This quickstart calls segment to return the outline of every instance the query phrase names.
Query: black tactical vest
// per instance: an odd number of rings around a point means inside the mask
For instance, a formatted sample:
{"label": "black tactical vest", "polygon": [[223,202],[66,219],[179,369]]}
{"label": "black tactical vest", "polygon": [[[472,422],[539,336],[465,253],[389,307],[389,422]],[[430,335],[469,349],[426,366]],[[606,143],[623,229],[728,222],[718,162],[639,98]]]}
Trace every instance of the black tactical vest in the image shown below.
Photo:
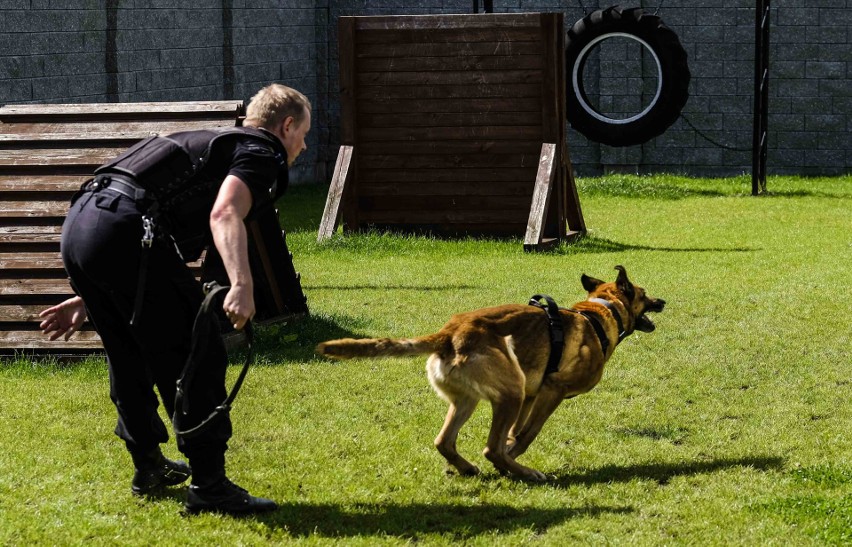
{"label": "black tactical vest", "polygon": [[206,244],[209,231],[208,218],[209,210],[204,211],[209,205],[211,194],[217,193],[224,177],[212,176],[204,171],[210,161],[226,144],[229,139],[236,139],[275,159],[279,166],[277,179],[271,187],[268,202],[254,204],[254,210],[270,205],[285,192],[288,184],[287,153],[278,138],[265,130],[247,127],[233,127],[220,129],[189,131],[166,136],[153,136],[141,141],[95,171],[95,175],[117,174],[130,177],[151,195],[148,214],[154,218],[161,231],[167,233],[173,238],[185,260],[190,261],[197,259]]}

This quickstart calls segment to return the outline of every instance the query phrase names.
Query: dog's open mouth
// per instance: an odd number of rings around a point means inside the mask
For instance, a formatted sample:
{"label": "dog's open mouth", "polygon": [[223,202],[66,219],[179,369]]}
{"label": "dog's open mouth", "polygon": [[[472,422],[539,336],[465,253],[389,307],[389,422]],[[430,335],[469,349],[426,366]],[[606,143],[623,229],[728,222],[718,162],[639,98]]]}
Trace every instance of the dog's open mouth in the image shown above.
{"label": "dog's open mouth", "polygon": [[664,311],[665,301],[658,299],[653,301],[645,311],[637,317],[635,324],[635,330],[643,332],[653,332],[656,327],[654,323],[645,313],[652,312],[656,313]]}
{"label": "dog's open mouth", "polygon": [[635,323],[635,330],[643,332],[653,332],[656,327],[653,321],[643,314],[638,316]]}

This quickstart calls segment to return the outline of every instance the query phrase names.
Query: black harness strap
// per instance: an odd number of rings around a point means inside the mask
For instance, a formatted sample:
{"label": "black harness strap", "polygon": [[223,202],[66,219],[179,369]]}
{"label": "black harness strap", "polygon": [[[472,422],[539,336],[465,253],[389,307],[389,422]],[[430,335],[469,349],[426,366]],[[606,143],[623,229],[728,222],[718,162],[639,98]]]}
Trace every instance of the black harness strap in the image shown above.
{"label": "black harness strap", "polygon": [[[536,294],[531,297],[529,304],[543,309],[547,313],[551,348],[545,374],[550,374],[558,371],[559,366],[564,348],[564,327],[560,313],[560,309],[554,300],[549,295],[544,295]],[[540,303],[542,299],[546,301],[546,305]]]}
{"label": "black harness strap", "polygon": [[190,353],[181,376],[177,381],[177,385],[175,401],[175,414],[173,418],[174,432],[177,437],[190,438],[198,435],[223,415],[227,415],[243,383],[253,356],[253,332],[250,321],[246,323],[244,328],[247,344],[247,355],[242,369],[230,393],[222,403],[214,409],[209,416],[197,425],[189,429],[181,430],[178,424],[181,418],[188,414],[190,403],[187,390],[191,383],[198,365],[205,353],[203,350],[206,346],[211,327],[216,320],[212,307],[216,296],[231,287],[218,285],[215,281],[204,284],[206,296],[196,317],[193,328]]}
{"label": "black harness strap", "polygon": [[[543,309],[547,313],[551,346],[550,354],[545,374],[550,374],[558,371],[564,348],[564,327],[560,313],[560,309],[581,315],[589,321],[595,332],[600,342],[603,354],[606,355],[610,342],[601,322],[595,314],[585,311],[559,307],[551,297],[547,295],[536,294],[531,297],[529,304]],[[618,343],[627,335],[624,330],[621,317],[617,310],[610,302],[599,298],[595,298],[588,301],[604,305],[611,313],[616,321],[619,333]],[[546,305],[541,303],[541,299],[545,301]]]}
{"label": "black harness strap", "polygon": [[570,309],[568,311],[579,314],[588,319],[594,330],[600,342],[604,356],[606,355],[610,342],[599,319],[590,312]]}
{"label": "black harness strap", "polygon": [[622,341],[627,336],[620,313],[618,311],[614,305],[609,301],[599,298],[592,298],[587,301],[601,304],[607,308],[617,323],[617,328],[619,333],[618,338],[618,342]]}

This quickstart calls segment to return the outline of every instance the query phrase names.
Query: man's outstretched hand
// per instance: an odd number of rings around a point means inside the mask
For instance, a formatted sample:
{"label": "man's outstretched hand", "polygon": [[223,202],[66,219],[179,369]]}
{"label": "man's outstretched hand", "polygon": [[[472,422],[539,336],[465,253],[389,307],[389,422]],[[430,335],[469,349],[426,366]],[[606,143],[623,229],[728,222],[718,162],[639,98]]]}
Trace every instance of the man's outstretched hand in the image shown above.
{"label": "man's outstretched hand", "polygon": [[39,315],[43,320],[40,324],[43,334],[48,336],[50,341],[53,341],[64,335],[66,342],[80,328],[87,318],[85,307],[82,298],[75,296],[57,305],[42,311]]}

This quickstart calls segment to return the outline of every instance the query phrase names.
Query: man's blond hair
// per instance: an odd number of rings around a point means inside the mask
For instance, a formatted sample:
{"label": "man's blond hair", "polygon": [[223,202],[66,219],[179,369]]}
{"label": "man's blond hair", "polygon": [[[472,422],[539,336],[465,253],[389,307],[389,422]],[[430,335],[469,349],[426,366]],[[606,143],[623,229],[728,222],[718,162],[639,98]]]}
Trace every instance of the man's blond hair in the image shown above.
{"label": "man's blond hair", "polygon": [[272,130],[279,125],[288,117],[292,116],[297,124],[301,124],[306,116],[306,112],[311,112],[311,104],[305,95],[296,90],[281,84],[272,84],[263,88],[253,96],[247,107],[244,125]]}

